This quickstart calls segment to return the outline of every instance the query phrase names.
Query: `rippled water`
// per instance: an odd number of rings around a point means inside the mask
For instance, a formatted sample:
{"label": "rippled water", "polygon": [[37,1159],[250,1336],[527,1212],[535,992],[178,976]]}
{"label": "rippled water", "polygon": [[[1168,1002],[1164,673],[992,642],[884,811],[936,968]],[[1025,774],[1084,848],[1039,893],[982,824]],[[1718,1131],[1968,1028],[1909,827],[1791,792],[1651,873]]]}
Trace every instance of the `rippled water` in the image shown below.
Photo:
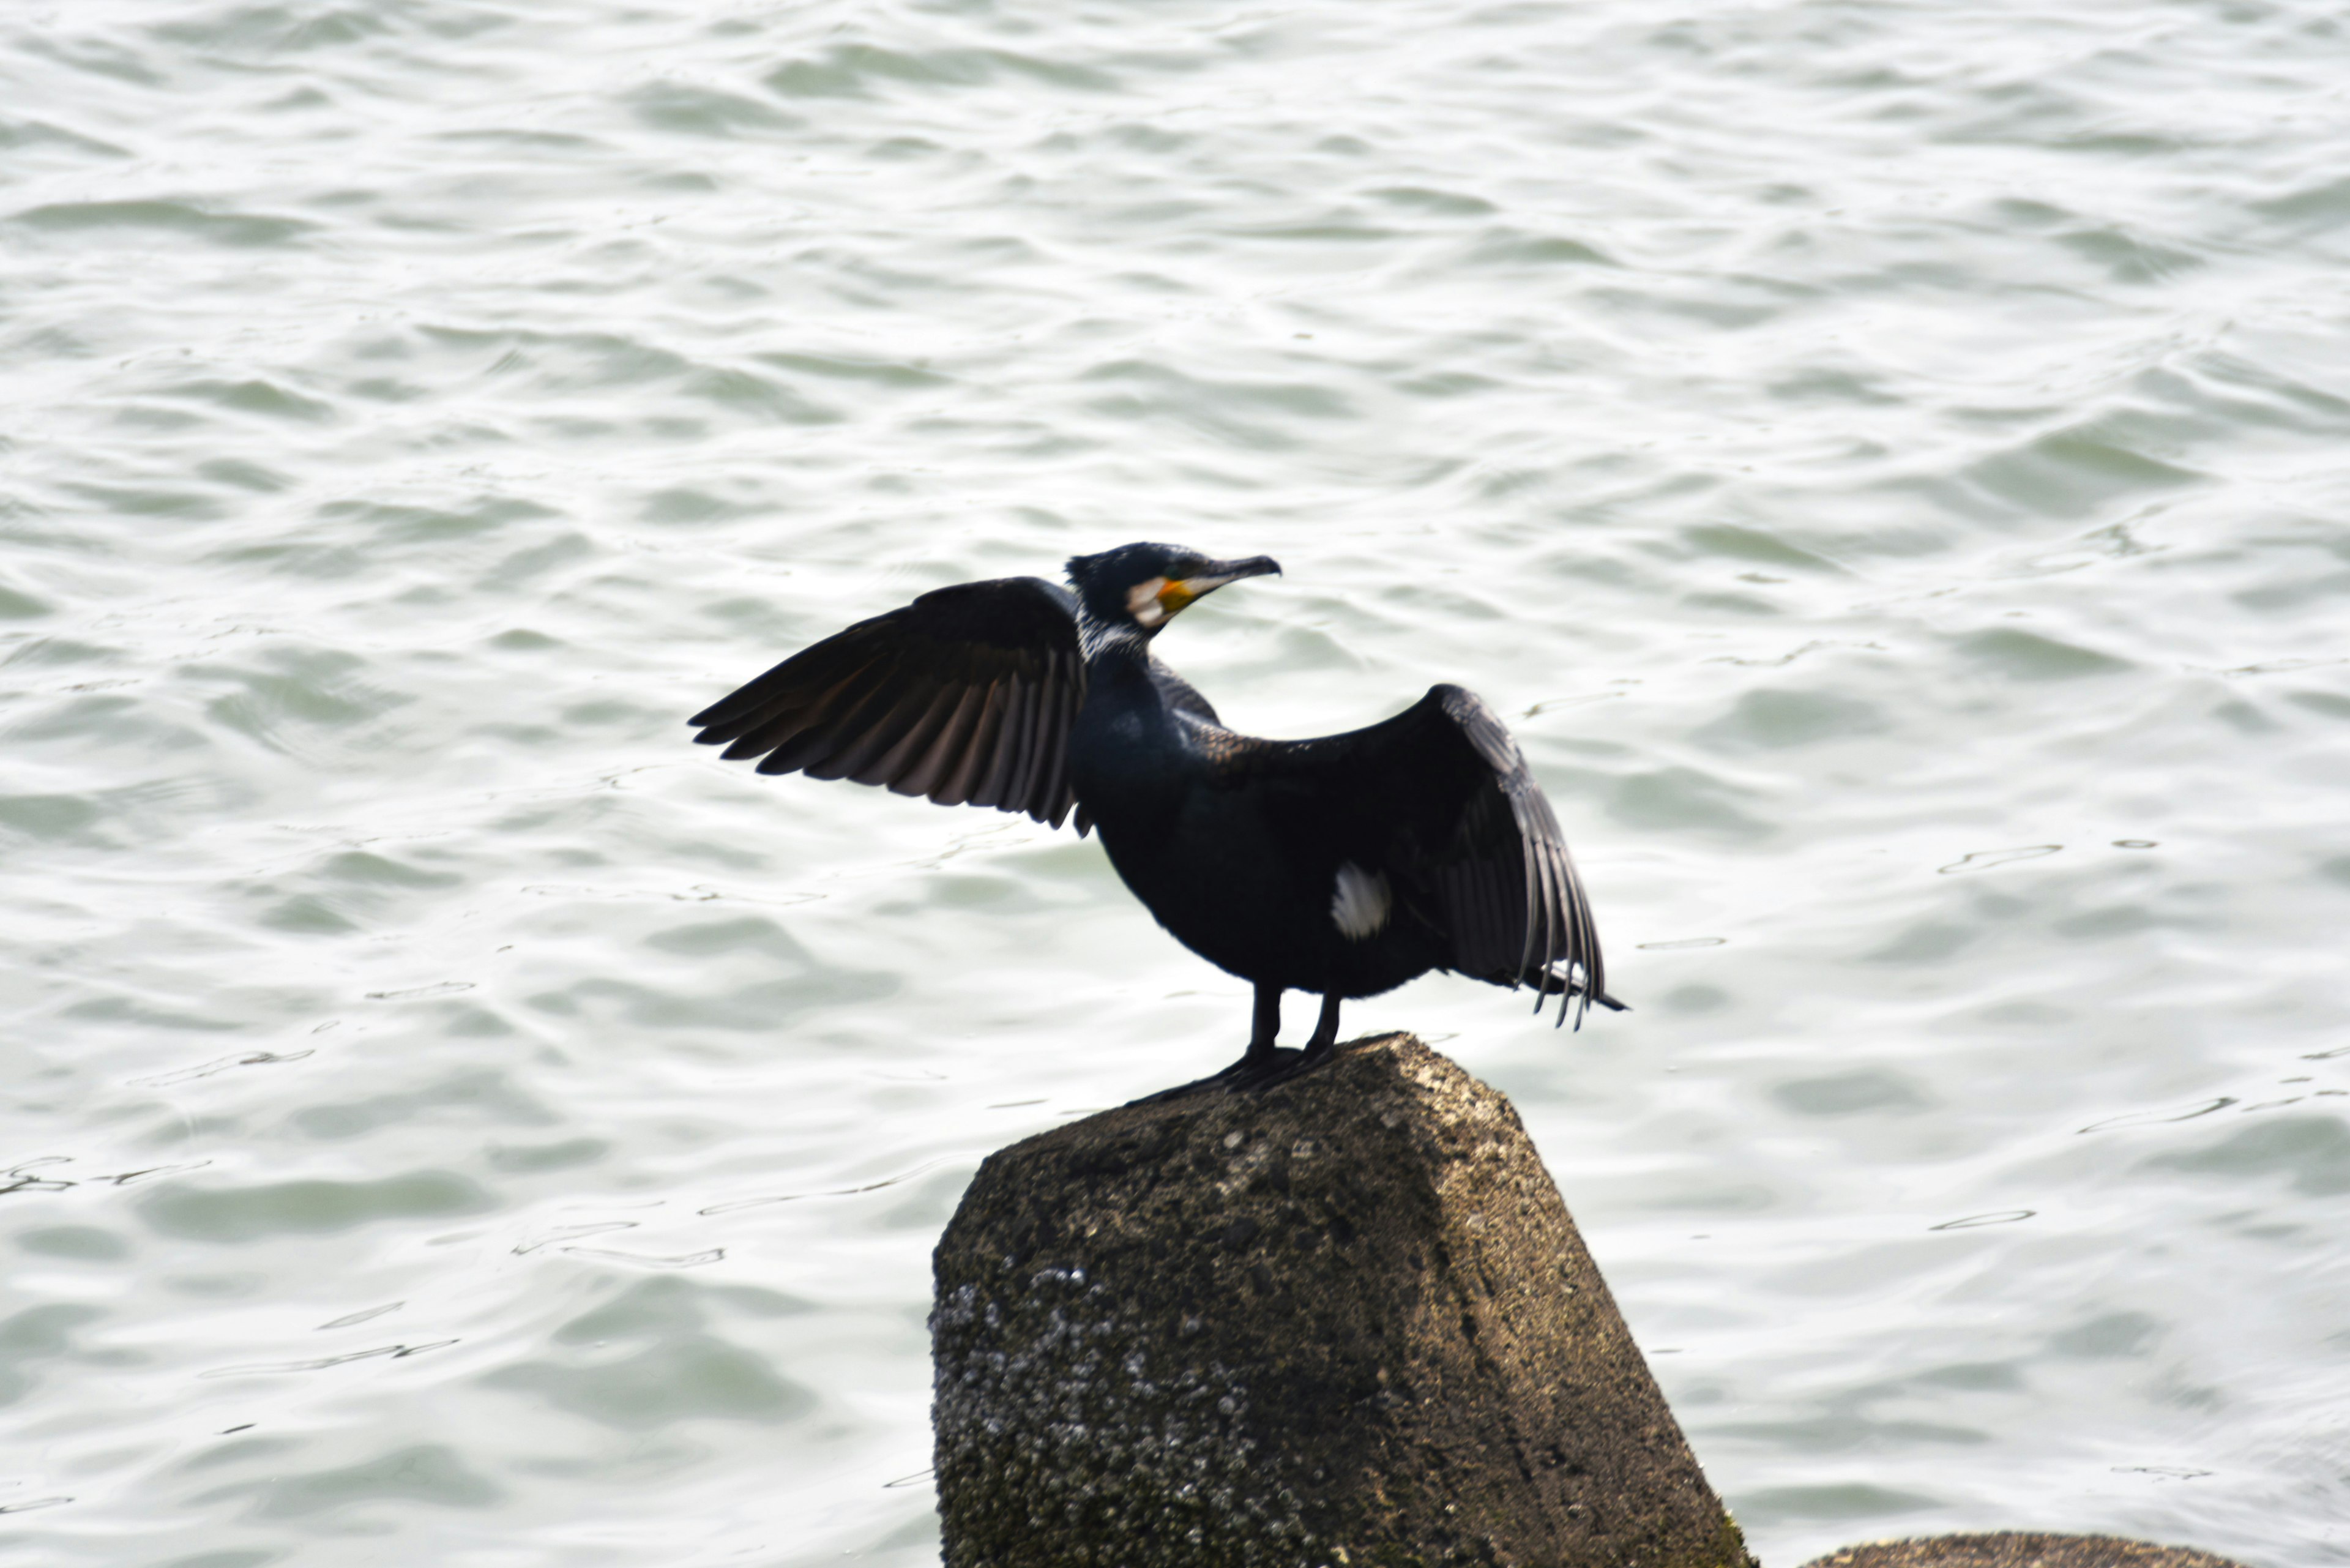
{"label": "rippled water", "polygon": [[1088,841],[847,786],[763,779],[688,745],[682,717],[792,648],[929,587],[1143,536],[1285,562],[1189,615],[1160,648],[1244,729],[1301,734],[1368,722],[1453,679],[1510,714],[1579,852],[1629,1014],[1560,1035],[1492,989],[1439,977],[1349,1010],[1350,1027],[1415,1027],[1516,1097],[1713,1477],[1774,1568],[1855,1539],[1972,1526],[2106,1529],[2229,1551],[2265,1568],[2350,1563],[2350,1055],[2340,931],[2350,916],[2350,26],[2320,4],[1894,5],[927,5],[89,0],[0,21],[0,317],[11,394],[0,480],[0,922],[8,953],[0,1325],[0,1545],[6,1562],[149,1565],[930,1563],[927,1251],[979,1158],[1012,1138],[1221,1064],[1243,1037],[1246,991],[1159,934]]}

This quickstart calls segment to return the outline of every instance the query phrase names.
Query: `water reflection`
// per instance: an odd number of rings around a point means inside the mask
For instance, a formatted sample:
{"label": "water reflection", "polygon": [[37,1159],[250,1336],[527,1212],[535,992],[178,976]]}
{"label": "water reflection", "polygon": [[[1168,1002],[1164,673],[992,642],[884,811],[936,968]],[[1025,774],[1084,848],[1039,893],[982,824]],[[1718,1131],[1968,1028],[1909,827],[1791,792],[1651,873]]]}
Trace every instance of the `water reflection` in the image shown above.
{"label": "water reflection", "polygon": [[2040,858],[2059,853],[2064,846],[2049,844],[1999,850],[1970,852],[1953,862],[1937,868],[1938,874],[1948,875],[1968,871],[1980,871],[2012,863]]}
{"label": "water reflection", "polygon": [[[2160,1535],[2285,1568],[2337,1562],[2340,1202],[2350,1179],[2339,962],[2350,677],[2340,643],[2345,120],[2319,111],[2350,68],[2343,38],[2305,7],[2168,12],[2138,35],[2058,9],[1427,7],[999,12],[411,5],[305,14],[190,0],[167,14],[67,8],[9,34],[10,462],[0,503],[0,918],[10,955],[0,1381],[12,1540],[44,1563],[428,1561],[540,1563],[936,1562],[926,1477],[928,1244],[989,1148],[1230,1058],[1243,998],[1159,933],[1087,842],[962,826],[854,789],[784,794],[693,753],[678,721],[743,667],[917,593],[1142,536],[1313,566],[1186,641],[1179,660],[1246,731],[1291,735],[1378,720],[1443,676],[1507,711],[1578,853],[1637,1013],[1567,1041],[1441,981],[1364,1003],[1361,1028],[1417,1027],[1514,1096],[1709,1468],[1773,1563],[1875,1536],[2016,1524]],[[306,1367],[388,1307],[404,1339]]]}
{"label": "water reflection", "polygon": [[1946,1231],[2018,1222],[2036,1217],[2037,1210],[2025,1209],[1973,1215],[1929,1226],[1928,1231]]}
{"label": "water reflection", "polygon": [[2126,1127],[2188,1121],[2210,1115],[2239,1103],[2234,1096],[2220,1096],[2183,1110],[2162,1110],[2128,1113],[2106,1118],[2077,1129],[2083,1134]]}
{"label": "water reflection", "polygon": [[383,1357],[402,1358],[447,1347],[461,1343],[456,1337],[414,1345],[398,1344],[306,1360],[213,1368],[196,1374],[198,1377],[215,1378],[247,1376],[268,1376],[318,1371],[354,1362]]}

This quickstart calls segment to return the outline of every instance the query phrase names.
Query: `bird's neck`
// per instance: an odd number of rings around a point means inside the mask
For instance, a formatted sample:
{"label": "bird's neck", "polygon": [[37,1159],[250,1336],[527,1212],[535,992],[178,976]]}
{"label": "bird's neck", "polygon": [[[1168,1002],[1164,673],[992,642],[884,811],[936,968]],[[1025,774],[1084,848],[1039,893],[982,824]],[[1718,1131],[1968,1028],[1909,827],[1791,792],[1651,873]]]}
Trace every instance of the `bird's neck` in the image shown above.
{"label": "bird's neck", "polygon": [[1087,691],[1074,737],[1073,759],[1084,772],[1096,767],[1125,769],[1141,765],[1143,757],[1155,755],[1165,739],[1167,715],[1146,633],[1135,627],[1087,620],[1080,624],[1080,645],[1086,665]]}
{"label": "bird's neck", "polygon": [[1149,634],[1132,623],[1108,623],[1087,613],[1080,615],[1078,628],[1081,653],[1089,670],[1101,673],[1122,667],[1147,670],[1150,660]]}

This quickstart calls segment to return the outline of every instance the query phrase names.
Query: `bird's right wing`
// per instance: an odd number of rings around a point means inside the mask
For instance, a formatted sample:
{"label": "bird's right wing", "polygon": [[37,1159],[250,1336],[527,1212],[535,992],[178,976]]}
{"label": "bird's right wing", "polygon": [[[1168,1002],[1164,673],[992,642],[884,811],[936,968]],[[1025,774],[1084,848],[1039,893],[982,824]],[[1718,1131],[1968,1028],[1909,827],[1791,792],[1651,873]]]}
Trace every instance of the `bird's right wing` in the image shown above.
{"label": "bird's right wing", "polygon": [[1551,982],[1562,985],[1561,1022],[1567,1016],[1570,1000],[1577,1021],[1594,999],[1621,1009],[1606,992],[1604,963],[1590,901],[1554,812],[1500,716],[1474,694],[1458,686],[1436,686],[1405,719],[1417,715],[1420,735],[1444,731],[1464,739],[1486,771],[1464,801],[1451,845],[1435,867],[1440,892],[1455,930],[1456,967],[1463,973],[1531,980],[1537,989],[1537,1012]]}
{"label": "bird's right wing", "polygon": [[1591,907],[1554,813],[1506,727],[1484,702],[1462,688],[1440,684],[1411,708],[1381,723],[1342,734],[1298,742],[1241,742],[1227,767],[1231,777],[1263,779],[1292,840],[1388,877],[1399,892],[1411,888],[1449,950],[1444,968],[1503,985],[1533,984],[1540,1003],[1554,992],[1561,996],[1561,1018],[1580,1016],[1592,1000],[1621,1008],[1605,991],[1604,965]]}
{"label": "bird's right wing", "polygon": [[729,761],[763,757],[758,772],[850,779],[949,805],[965,803],[1026,814],[1057,827],[1075,804],[1067,764],[1068,737],[1086,687],[1072,595],[1043,578],[1015,577],[953,586],[922,595],[908,606],[863,621],[795,655],[691,718],[700,743],[726,745]]}

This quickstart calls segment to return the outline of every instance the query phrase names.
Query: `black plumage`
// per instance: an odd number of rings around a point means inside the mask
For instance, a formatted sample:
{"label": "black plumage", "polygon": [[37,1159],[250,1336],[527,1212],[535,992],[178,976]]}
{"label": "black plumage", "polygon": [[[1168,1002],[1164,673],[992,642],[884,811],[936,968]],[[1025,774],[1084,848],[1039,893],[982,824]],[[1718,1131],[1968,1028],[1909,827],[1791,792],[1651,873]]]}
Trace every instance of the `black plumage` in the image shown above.
{"label": "black plumage", "polygon": [[[1257,987],[1249,1052],[1215,1082],[1264,1081],[1320,1058],[1335,1044],[1340,1000],[1380,993],[1432,969],[1559,997],[1560,1021],[1609,998],[1591,909],[1550,807],[1502,721],[1471,692],[1442,684],[1395,718],[1352,732],[1303,741],[1258,740],[1223,728],[1209,702],[1150,652],[1150,640],[1180,608],[1226,582],[1280,570],[1269,557],[1223,562],[1172,546],[1142,544],[1070,560],[1070,589],[1031,576],[951,586],[854,626],[790,658],[689,721],[729,759],[762,758],[758,771],[852,779],[943,803],[991,805],[1058,826],[1074,809],[1080,835],[1096,826],[1119,875],[1165,928],[1196,953]],[[1275,1050],[1281,993],[1291,988],[1320,993],[1322,1013],[1304,1054]]]}

